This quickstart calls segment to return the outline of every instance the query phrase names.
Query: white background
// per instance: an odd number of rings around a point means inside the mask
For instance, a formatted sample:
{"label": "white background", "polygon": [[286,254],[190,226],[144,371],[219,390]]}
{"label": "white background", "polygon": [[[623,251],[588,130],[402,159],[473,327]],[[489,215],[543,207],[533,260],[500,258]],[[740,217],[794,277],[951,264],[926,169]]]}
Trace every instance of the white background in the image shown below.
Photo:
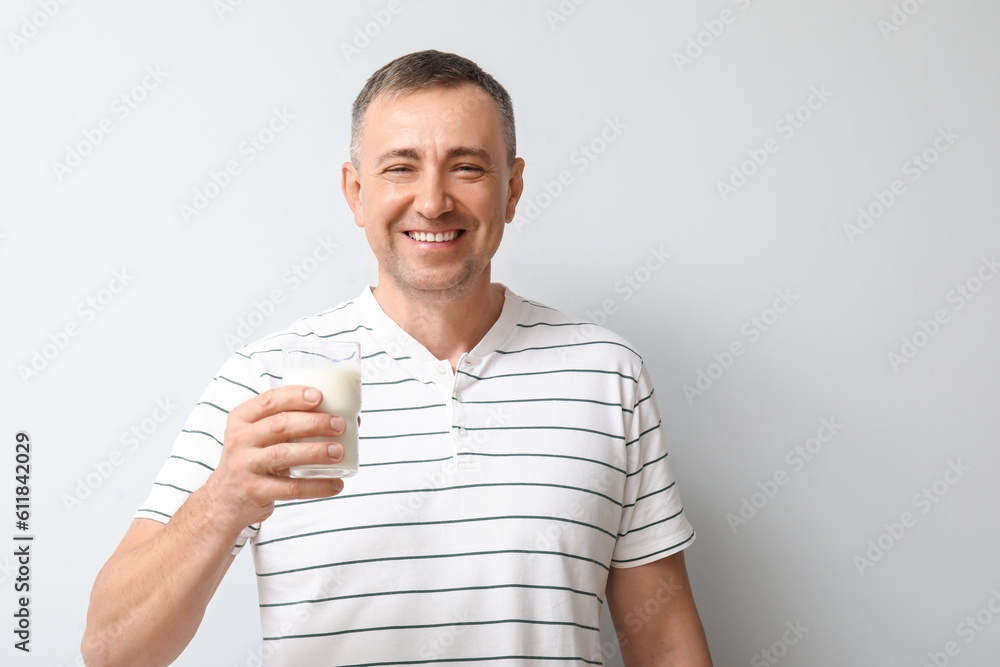
{"label": "white background", "polygon": [[[349,105],[370,73],[398,55],[429,47],[463,54],[500,79],[514,99],[527,186],[521,206],[494,264],[494,277],[522,295],[607,324],[637,345],[651,369],[687,511],[700,536],[687,554],[694,590],[717,666],[772,664],[759,652],[772,650],[782,665],[924,665],[932,654],[954,666],[993,665],[1000,650],[1000,622],[986,604],[1000,587],[996,476],[1000,290],[993,263],[1000,252],[996,202],[1000,4],[983,0],[908,0],[645,2],[467,2],[400,0],[393,14],[386,2],[165,2],[6,0],[0,13],[0,170],[0,274],[3,342],[0,489],[0,664],[64,667],[77,662],[90,586],[141,502],[193,403],[229,353],[226,335],[255,338],[355,295],[374,278],[374,261],[339,192],[340,166],[348,155]],[[215,598],[198,636],[176,665],[256,665],[259,635],[252,563],[242,555]],[[22,429],[32,435],[32,653],[14,651],[14,435]],[[242,143],[266,127],[277,111],[295,116],[251,161]],[[222,189],[209,186],[230,159],[241,169]],[[196,189],[214,197],[186,221],[180,206],[193,206]],[[319,241],[338,246],[326,262],[312,255]],[[652,249],[671,255],[665,263],[650,262]],[[800,637],[786,632],[786,622],[807,629]],[[812,445],[808,462],[793,450]],[[610,643],[607,664],[621,664]],[[859,207],[874,214],[858,226]]]}

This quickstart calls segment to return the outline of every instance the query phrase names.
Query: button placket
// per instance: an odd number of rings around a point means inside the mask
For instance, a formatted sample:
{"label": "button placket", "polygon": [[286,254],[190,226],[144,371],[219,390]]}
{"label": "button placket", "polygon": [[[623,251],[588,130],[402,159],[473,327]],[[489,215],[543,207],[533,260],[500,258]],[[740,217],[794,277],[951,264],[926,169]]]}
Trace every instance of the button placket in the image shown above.
{"label": "button placket", "polygon": [[[465,410],[461,402],[462,389],[464,384],[470,381],[470,378],[456,372],[452,395],[453,413],[452,418],[453,447],[458,468],[462,470],[479,469],[479,462],[473,457],[460,455],[473,452],[472,443],[469,432],[466,428],[467,424]],[[460,369],[467,366],[468,356],[464,355],[459,364]]]}

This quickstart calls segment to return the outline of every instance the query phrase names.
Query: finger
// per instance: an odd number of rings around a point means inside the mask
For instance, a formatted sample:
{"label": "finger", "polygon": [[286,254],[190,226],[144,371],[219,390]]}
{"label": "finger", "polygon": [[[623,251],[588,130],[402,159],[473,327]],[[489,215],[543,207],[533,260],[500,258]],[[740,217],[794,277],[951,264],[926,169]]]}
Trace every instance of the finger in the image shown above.
{"label": "finger", "polygon": [[231,411],[230,416],[251,424],[269,416],[289,411],[309,411],[319,406],[323,396],[318,389],[300,385],[286,386],[268,390],[249,400],[239,405]]}
{"label": "finger", "polygon": [[339,478],[328,479],[314,478],[294,478],[282,476],[259,477],[259,490],[263,496],[278,501],[324,498],[339,494],[344,489],[344,481]]}
{"label": "finger", "polygon": [[265,447],[254,453],[248,464],[250,471],[259,475],[283,475],[285,471],[294,466],[309,465],[330,465],[339,463],[343,460],[344,451],[343,446],[339,443],[327,441],[321,442],[283,442]]}
{"label": "finger", "polygon": [[326,412],[285,412],[263,418],[255,423],[243,425],[240,439],[252,446],[263,447],[297,439],[319,437],[335,441],[345,432],[345,423],[341,417]]}

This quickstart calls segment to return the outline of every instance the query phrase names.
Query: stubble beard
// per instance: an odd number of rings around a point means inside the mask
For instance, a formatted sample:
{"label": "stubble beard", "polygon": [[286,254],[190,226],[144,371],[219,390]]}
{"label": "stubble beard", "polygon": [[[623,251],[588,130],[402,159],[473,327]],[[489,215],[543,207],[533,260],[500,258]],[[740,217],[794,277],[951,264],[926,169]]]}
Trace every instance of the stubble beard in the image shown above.
{"label": "stubble beard", "polygon": [[[388,247],[389,255],[384,263],[380,261],[380,266],[398,291],[408,298],[429,303],[445,303],[459,300],[466,296],[475,288],[484,272],[489,272],[493,253],[481,262],[478,254],[468,255],[464,258],[457,276],[453,275],[444,283],[436,284],[439,280],[435,274],[436,268],[425,271],[411,267],[403,258],[399,247],[409,241],[401,239]],[[484,227],[471,220],[459,217],[454,219],[460,229],[481,232]],[[403,224],[393,226],[398,229],[406,229],[411,228]]]}

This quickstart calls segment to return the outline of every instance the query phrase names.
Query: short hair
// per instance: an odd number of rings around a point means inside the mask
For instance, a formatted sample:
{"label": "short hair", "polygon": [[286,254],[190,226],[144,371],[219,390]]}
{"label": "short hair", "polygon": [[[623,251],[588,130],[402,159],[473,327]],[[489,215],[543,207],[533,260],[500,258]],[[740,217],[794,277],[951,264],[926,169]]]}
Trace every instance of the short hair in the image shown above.
{"label": "short hair", "polygon": [[508,167],[513,165],[516,153],[516,138],[513,108],[510,96],[501,84],[472,61],[458,55],[434,50],[425,50],[406,55],[395,59],[372,74],[353,103],[352,112],[350,157],[355,166],[359,166],[361,138],[367,109],[374,100],[383,95],[395,96],[437,86],[450,87],[472,84],[485,91],[496,103],[508,156]]}

